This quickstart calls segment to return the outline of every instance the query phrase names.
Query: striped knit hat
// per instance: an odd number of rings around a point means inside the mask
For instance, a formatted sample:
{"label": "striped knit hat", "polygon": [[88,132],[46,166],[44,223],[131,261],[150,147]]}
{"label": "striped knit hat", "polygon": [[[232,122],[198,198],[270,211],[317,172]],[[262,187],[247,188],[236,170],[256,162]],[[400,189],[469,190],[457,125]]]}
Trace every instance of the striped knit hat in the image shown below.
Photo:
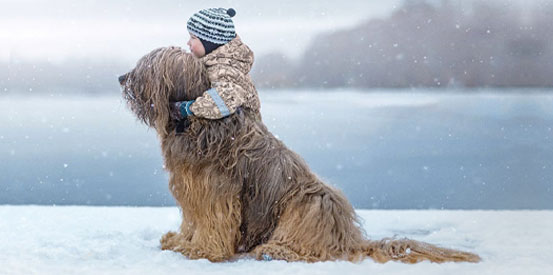
{"label": "striped knit hat", "polygon": [[208,8],[200,11],[194,14],[187,22],[187,28],[190,33],[201,40],[206,50],[206,54],[214,50],[213,46],[217,47],[225,44],[231,41],[236,35],[233,22],[231,18],[236,14],[235,10],[231,8],[230,9],[218,8]]}

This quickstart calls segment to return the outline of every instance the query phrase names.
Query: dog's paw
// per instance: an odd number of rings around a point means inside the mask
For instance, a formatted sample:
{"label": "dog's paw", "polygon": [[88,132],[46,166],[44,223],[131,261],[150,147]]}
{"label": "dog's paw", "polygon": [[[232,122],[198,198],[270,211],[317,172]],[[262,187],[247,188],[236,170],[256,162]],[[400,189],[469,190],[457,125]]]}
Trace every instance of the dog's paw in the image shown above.
{"label": "dog's paw", "polygon": [[266,254],[262,254],[261,257],[263,261],[272,261],[273,259],[270,255]]}
{"label": "dog's paw", "polygon": [[176,244],[174,242],[174,237],[178,234],[175,232],[169,232],[162,236],[162,237],[160,241],[162,250],[173,250]]}

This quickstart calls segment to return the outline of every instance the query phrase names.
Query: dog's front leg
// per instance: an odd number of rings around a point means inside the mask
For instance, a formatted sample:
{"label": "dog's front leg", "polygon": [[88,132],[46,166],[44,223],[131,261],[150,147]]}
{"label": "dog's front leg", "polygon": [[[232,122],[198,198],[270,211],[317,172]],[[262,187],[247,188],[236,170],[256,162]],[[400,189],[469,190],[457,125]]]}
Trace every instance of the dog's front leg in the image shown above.
{"label": "dog's front leg", "polygon": [[231,184],[226,176],[220,174],[220,172],[207,169],[178,169],[177,173],[173,173],[170,179],[170,189],[181,207],[183,214],[183,221],[180,228],[180,232],[169,232],[161,240],[163,249],[168,249],[179,252],[192,259],[205,258],[215,262],[227,260],[234,256],[237,244],[241,236],[240,229],[241,220],[240,185]]}
{"label": "dog's front leg", "polygon": [[241,235],[239,229],[241,221],[241,213],[240,202],[238,192],[232,195],[227,194],[206,200],[205,208],[202,208],[202,219],[197,221],[196,229],[190,241],[189,245],[179,247],[177,250],[192,259],[205,258],[211,261],[216,262],[227,260],[233,257],[235,253],[237,244]]}

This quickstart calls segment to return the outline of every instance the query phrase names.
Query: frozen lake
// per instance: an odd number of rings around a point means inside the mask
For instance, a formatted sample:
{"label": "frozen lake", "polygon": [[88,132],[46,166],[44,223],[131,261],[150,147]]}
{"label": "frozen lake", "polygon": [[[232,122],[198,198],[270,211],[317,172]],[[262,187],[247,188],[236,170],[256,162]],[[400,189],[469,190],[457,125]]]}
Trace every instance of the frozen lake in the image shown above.
{"label": "frozen lake", "polygon": [[[328,182],[342,189],[357,208],[404,209],[409,208],[482,209],[553,209],[553,95],[534,90],[509,91],[500,95],[488,90],[484,93],[427,93],[420,91],[389,93],[374,91],[368,93],[347,90],[327,92],[301,91],[261,92],[263,118],[269,129],[290,147],[304,157],[314,171]],[[138,123],[117,94],[112,96],[92,97],[59,96],[49,97],[0,97],[0,204],[50,204],[172,206],[174,202],[167,188],[167,181],[155,132]]]}

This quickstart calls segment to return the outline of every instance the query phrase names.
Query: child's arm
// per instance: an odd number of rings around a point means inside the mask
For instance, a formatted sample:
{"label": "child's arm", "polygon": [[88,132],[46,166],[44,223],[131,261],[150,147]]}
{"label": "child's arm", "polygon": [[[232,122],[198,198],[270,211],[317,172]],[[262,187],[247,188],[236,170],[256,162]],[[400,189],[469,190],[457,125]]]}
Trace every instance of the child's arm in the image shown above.
{"label": "child's arm", "polygon": [[246,100],[246,95],[247,91],[241,86],[229,81],[215,83],[212,88],[206,91],[203,95],[199,97],[189,106],[189,110],[196,116],[209,119],[219,119],[230,115],[234,113],[236,109],[244,104]]}
{"label": "child's arm", "polygon": [[249,96],[256,96],[256,90],[245,89],[249,86],[245,83],[245,87],[238,84],[246,81],[243,74],[236,69],[229,66],[224,66],[224,68],[219,68],[212,73],[209,77],[212,82],[212,88],[206,91],[193,102],[182,102],[178,105],[181,115],[185,117],[192,115],[208,119],[221,119],[234,113],[238,107],[242,106],[246,102]]}

